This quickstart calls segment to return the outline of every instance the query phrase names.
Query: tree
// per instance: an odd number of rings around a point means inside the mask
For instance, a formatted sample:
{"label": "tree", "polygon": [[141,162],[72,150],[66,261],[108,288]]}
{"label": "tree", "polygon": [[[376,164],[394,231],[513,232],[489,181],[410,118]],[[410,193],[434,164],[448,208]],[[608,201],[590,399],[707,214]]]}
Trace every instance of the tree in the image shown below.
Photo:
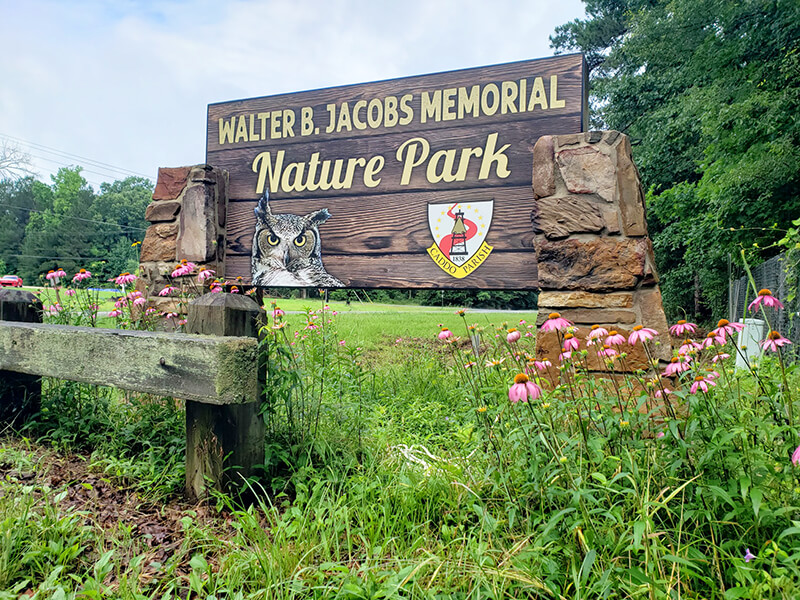
{"label": "tree", "polygon": [[23,179],[12,180],[8,179],[0,180],[0,260],[4,263],[3,272],[19,273],[19,257],[24,236],[25,229],[31,214],[36,208],[34,193],[34,181],[30,176]]}
{"label": "tree", "polygon": [[19,149],[17,145],[6,142],[0,143],[0,181],[5,180],[14,180],[34,175],[32,170],[30,156]]}
{"label": "tree", "polygon": [[728,256],[738,259],[741,250],[770,247],[783,236],[779,226],[800,214],[800,124],[796,116],[800,108],[800,65],[797,49],[800,38],[800,4],[793,0],[754,0],[738,2],[723,0],[586,0],[588,18],[560,26],[550,41],[558,51],[580,49],[596,59],[592,75],[593,123],[630,134],[647,195],[649,221],[664,289],[665,304],[672,317],[684,310],[692,316],[708,317],[724,308]]}

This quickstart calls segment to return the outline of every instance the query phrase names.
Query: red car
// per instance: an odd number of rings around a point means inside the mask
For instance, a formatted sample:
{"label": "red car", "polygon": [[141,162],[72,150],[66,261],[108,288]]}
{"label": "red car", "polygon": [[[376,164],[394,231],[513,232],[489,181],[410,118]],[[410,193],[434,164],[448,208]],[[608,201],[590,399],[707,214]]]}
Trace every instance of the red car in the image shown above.
{"label": "red car", "polygon": [[23,287],[23,282],[21,277],[14,275],[6,275],[0,278],[0,287]]}

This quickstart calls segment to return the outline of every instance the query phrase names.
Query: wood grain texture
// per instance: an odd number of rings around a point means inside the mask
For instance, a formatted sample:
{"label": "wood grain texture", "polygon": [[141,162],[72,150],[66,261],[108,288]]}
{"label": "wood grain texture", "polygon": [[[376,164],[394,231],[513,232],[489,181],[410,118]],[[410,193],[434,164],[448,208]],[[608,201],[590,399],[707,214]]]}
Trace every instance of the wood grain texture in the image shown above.
{"label": "wood grain texture", "polygon": [[[213,104],[208,106],[207,151],[211,153],[222,148],[239,147],[253,148],[266,144],[288,145],[310,141],[323,142],[333,139],[360,138],[390,132],[409,134],[434,128],[481,125],[489,122],[498,124],[538,117],[542,114],[554,116],[567,116],[576,122],[576,132],[581,130],[585,98],[583,59],[579,53],[549,58],[352,85]],[[499,85],[504,81],[518,81],[523,78],[543,77],[549,93],[549,79],[552,74],[558,76],[558,97],[566,102],[563,108],[529,112],[474,116],[468,116],[460,120],[422,123],[420,117],[422,92],[466,86],[494,84]],[[279,110],[293,110],[298,116],[302,107],[311,107],[313,111],[314,125],[320,129],[319,133],[303,137],[296,131],[294,137],[256,142],[242,142],[232,145],[220,145],[219,119]],[[414,96],[410,104],[414,117],[410,124],[326,134],[325,129],[329,121],[326,105],[348,102],[351,110],[359,100],[383,99],[388,96],[400,97],[409,93]]]}
{"label": "wood grain texture", "polygon": [[[273,214],[288,213],[303,215],[326,207],[332,216],[320,229],[324,256],[336,254],[359,254],[374,255],[392,253],[421,253],[434,242],[428,226],[427,205],[458,201],[463,203],[495,199],[494,213],[486,241],[498,251],[533,249],[534,234],[531,223],[531,216],[535,203],[529,186],[512,188],[467,190],[458,193],[438,192],[378,195],[366,197],[270,201]],[[255,224],[254,213],[256,201],[229,202],[228,210],[227,252],[231,254],[250,254]]]}
{"label": "wood grain texture", "polygon": [[32,323],[18,323],[2,321],[0,325],[0,369],[112,387],[215,404],[254,402],[258,400],[256,364],[257,342],[254,338],[234,337],[222,338],[170,333],[116,330]]}
{"label": "wood grain texture", "polygon": [[[481,266],[464,279],[453,278],[437,266],[427,254],[387,254],[375,256],[361,255],[346,256],[340,255],[329,256],[323,255],[323,261],[327,271],[344,282],[347,287],[363,288],[472,289],[512,289],[517,290],[538,288],[538,276],[536,255],[533,250],[514,252],[492,252]],[[240,275],[245,283],[250,282],[250,257],[246,255],[229,255],[226,259],[226,277],[230,279]]]}
{"label": "wood grain texture", "polygon": [[[402,133],[345,140],[335,140],[322,144],[311,142],[269,149],[271,163],[275,164],[278,150],[285,150],[283,162],[284,168],[291,162],[308,162],[313,153],[319,152],[319,160],[344,160],[362,157],[366,159],[379,155],[386,161],[376,177],[381,179],[378,187],[368,188],[363,181],[363,168],[357,168],[351,185],[348,189],[305,191],[299,192],[270,189],[270,197],[274,199],[319,197],[433,190],[456,190],[480,187],[497,187],[530,185],[532,177],[532,149],[540,135],[575,133],[573,121],[561,117],[504,124],[501,130],[495,124],[434,130],[420,134],[430,145],[428,160],[439,150],[455,150],[455,171],[458,167],[463,148],[485,148],[489,134],[497,133],[496,151],[508,145],[503,154],[507,159],[507,167],[510,172],[505,178],[497,175],[497,163],[492,164],[486,179],[479,179],[483,157],[470,156],[465,179],[461,181],[430,183],[427,178],[427,162],[412,169],[409,183],[401,184],[403,164],[397,157],[397,149],[414,136]],[[238,148],[208,154],[208,163],[230,172],[229,199],[256,199],[261,195],[257,193],[258,174],[253,171],[253,163],[260,149]]]}

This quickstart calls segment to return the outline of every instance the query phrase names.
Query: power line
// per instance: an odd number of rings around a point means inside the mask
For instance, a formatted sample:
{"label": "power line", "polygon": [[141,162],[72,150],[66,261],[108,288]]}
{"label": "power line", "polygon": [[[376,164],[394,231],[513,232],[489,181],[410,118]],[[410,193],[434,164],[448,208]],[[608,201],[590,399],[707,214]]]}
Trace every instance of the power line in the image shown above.
{"label": "power line", "polygon": [[124,168],[113,165],[64,151],[58,149],[19,138],[0,132],[0,136],[8,140],[26,145],[43,151],[70,159],[78,159],[85,162],[90,163],[95,167],[107,169],[117,173],[143,177],[153,182],[153,178],[144,174]]}
{"label": "power line", "polygon": [[[77,165],[81,167],[81,173],[91,173],[106,178],[110,176],[117,177],[121,173],[116,173],[111,172],[103,173],[86,168],[81,165]],[[32,157],[49,162],[64,166],[72,166],[72,164],[66,162],[53,159],[41,156],[34,154],[30,154]],[[95,185],[102,185],[100,183],[88,180],[86,181]]]}
{"label": "power line", "polygon": [[101,260],[101,257],[85,257],[63,256],[50,256],[38,255],[16,254],[3,255],[7,257],[24,258],[38,258],[58,260]]}
{"label": "power line", "polygon": [[[63,218],[98,224],[116,227],[123,229],[128,229],[138,231],[147,231],[147,229],[130,226],[126,226],[111,222],[102,221],[64,215],[58,215],[58,218]],[[41,213],[45,213],[46,211],[18,206],[5,203],[0,203],[0,207],[14,208],[15,209],[31,212]]]}

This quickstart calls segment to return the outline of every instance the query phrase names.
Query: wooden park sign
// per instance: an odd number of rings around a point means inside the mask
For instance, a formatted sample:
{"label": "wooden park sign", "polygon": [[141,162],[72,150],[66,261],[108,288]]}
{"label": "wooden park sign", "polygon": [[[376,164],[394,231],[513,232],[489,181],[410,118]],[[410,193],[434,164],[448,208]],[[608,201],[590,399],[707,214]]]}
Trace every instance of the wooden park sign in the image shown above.
{"label": "wooden park sign", "polygon": [[586,119],[585,62],[580,54],[216,104],[208,107],[207,163],[229,171],[225,276],[262,286],[452,288],[520,289],[537,287],[537,268],[530,217],[535,203],[532,191],[532,149],[539,136],[584,132]]}

